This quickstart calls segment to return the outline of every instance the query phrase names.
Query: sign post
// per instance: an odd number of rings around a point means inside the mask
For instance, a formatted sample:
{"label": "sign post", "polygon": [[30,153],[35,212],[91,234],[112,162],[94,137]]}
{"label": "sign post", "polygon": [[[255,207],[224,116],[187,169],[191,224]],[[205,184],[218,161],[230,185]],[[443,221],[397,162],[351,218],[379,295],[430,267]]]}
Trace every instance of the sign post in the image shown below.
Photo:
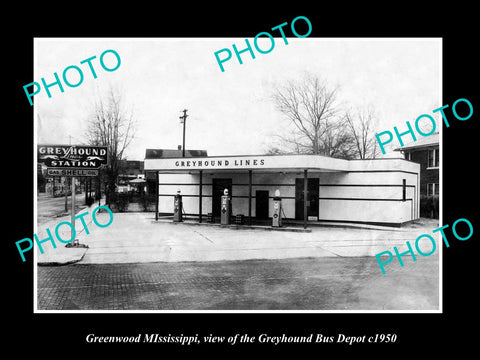
{"label": "sign post", "polygon": [[[106,146],[63,145],[38,145],[37,150],[37,155],[38,163],[44,163],[47,167],[47,175],[69,177],[71,178],[71,191],[72,195],[71,218],[72,230],[71,239],[75,234],[75,222],[76,188],[75,181],[76,177],[91,176],[98,176],[100,167],[107,164],[108,159]],[[73,239],[73,243],[68,243],[66,247],[85,247],[85,245],[80,245],[76,239]]]}
{"label": "sign post", "polygon": [[[74,175],[71,179],[72,185],[71,184],[72,200],[71,220],[72,228],[72,233],[71,238],[73,238],[76,232],[75,227],[75,221],[74,216],[75,218],[75,197],[76,193],[75,192],[76,188],[75,183],[75,178]],[[75,246],[75,244],[76,238],[73,241]]]}

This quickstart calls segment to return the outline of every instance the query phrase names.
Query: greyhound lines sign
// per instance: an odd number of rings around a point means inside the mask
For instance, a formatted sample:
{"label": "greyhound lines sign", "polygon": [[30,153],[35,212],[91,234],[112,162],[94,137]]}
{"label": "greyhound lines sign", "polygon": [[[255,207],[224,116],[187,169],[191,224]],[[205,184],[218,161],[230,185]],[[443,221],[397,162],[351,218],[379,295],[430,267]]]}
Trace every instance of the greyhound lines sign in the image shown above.
{"label": "greyhound lines sign", "polygon": [[46,174],[56,176],[94,176],[98,175],[98,168],[102,165],[107,164],[107,147],[101,146],[67,145],[38,145],[37,150],[37,159],[38,163],[42,163],[48,168]]}

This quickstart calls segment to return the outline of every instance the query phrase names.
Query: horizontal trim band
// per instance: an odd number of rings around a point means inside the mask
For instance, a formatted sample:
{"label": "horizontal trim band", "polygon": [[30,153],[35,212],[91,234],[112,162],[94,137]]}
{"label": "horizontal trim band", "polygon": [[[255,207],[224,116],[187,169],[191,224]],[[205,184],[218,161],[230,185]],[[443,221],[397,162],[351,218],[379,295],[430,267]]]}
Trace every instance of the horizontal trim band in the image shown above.
{"label": "horizontal trim band", "polygon": [[[401,184],[320,184],[320,187],[324,186],[325,187],[398,187],[402,188],[404,186]],[[406,185],[406,187],[414,187],[417,185]]]}
{"label": "horizontal trim band", "polygon": [[343,200],[348,201],[352,200],[369,201],[402,201],[400,202],[407,201],[412,201],[411,197],[404,200],[402,199],[387,199],[363,198],[325,198],[321,197],[318,199],[323,200]]}
{"label": "horizontal trim band", "polygon": [[418,174],[419,173],[410,171],[402,170],[350,170],[345,172],[350,173],[369,173],[384,172],[388,173],[392,172],[396,172],[405,173],[416,175],[418,176]]}
{"label": "horizontal trim band", "polygon": [[[204,168],[193,166],[190,168],[168,169],[149,169],[145,171],[152,172],[159,172],[160,177],[162,173],[163,174],[175,174],[202,171],[209,173],[241,173],[243,169],[246,173],[252,170],[252,174],[259,173],[265,174],[284,173],[289,174],[294,173],[298,173],[305,170],[310,171],[314,173],[321,173],[325,169],[317,168],[307,168],[299,167],[284,169],[285,168],[250,168],[252,169],[244,168]],[[342,173],[370,173],[379,172],[395,172],[408,173],[418,175],[418,173],[416,172],[404,170],[335,170]],[[266,171],[268,169],[271,171]],[[164,172],[160,172],[161,171],[166,171]]]}
{"label": "horizontal trim band", "polygon": [[[317,220],[307,220],[307,223],[311,225],[316,225],[320,222],[333,223],[348,223],[355,224],[378,225],[391,226],[395,227],[399,227],[403,224],[410,221],[396,223],[392,222],[372,221],[365,221],[343,220],[319,219]],[[303,220],[299,220],[292,218],[286,218],[282,217],[283,220],[288,222],[288,221],[294,224],[299,224],[303,223]],[[173,218],[173,213],[158,212],[158,216],[172,216]],[[197,213],[185,213],[184,216],[198,217],[201,215]],[[202,220],[206,222],[207,216],[209,214],[202,213]],[[244,219],[248,222],[248,216],[244,214]],[[261,219],[267,221],[271,220],[270,216],[268,219]],[[256,220],[256,217],[252,216],[251,218]],[[236,215],[231,215],[233,219]],[[217,215],[216,218],[220,218]]]}
{"label": "horizontal trim band", "polygon": [[[393,199],[371,198],[333,198],[319,197],[318,200],[333,200],[356,201],[412,201],[412,198],[406,198],[405,200],[401,199]],[[234,198],[232,199],[239,198],[247,198],[256,199],[256,196],[240,195],[236,196],[234,195],[230,197]],[[292,196],[286,197],[288,196],[282,196],[281,199],[284,200],[297,200],[297,198]],[[160,194],[157,196],[166,197],[173,197],[177,194]],[[194,195],[182,194],[182,197],[191,197],[198,198],[200,195]],[[212,198],[212,195],[206,195],[202,194],[202,198]],[[273,199],[275,198],[269,195],[269,199]]]}
{"label": "horizontal trim band", "polygon": [[[247,198],[248,200],[249,196],[247,195],[233,195],[232,198]],[[291,197],[286,196],[282,196],[284,197],[280,197],[284,200],[294,200],[297,198],[295,197],[289,196]],[[157,196],[166,197],[173,197],[177,194],[160,194]],[[182,194],[182,197],[199,197],[199,195]],[[208,195],[202,194],[202,198],[212,198],[212,195]],[[270,199],[274,199],[276,197],[272,196],[267,197]],[[256,199],[256,196],[252,195],[251,197],[252,199]]]}
{"label": "horizontal trim band", "polygon": [[[319,184],[320,187],[399,187],[403,187],[403,184]],[[200,186],[200,183],[159,183],[159,185],[170,186]],[[295,187],[297,184],[252,184],[252,186],[268,186],[277,187],[286,186]],[[249,184],[232,184],[232,186],[249,186]],[[203,183],[202,186],[211,186],[214,184],[207,183]],[[406,187],[414,187],[417,185],[406,185]]]}
{"label": "horizontal trim band", "polygon": [[361,224],[370,225],[380,225],[396,227],[400,227],[403,223],[401,222],[397,223],[389,222],[369,221],[365,221],[345,220],[334,220],[320,219],[317,221],[322,222],[343,223]]}

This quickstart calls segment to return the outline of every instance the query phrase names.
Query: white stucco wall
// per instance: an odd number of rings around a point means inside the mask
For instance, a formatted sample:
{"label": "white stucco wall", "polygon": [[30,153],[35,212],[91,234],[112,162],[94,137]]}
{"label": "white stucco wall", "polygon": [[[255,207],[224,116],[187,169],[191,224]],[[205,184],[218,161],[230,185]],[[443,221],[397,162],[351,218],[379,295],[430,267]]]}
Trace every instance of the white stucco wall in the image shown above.
{"label": "white stucco wall", "polygon": [[[402,223],[419,217],[418,174],[420,170],[419,164],[397,159],[384,159],[386,160],[348,161],[348,171],[321,172],[309,170],[308,178],[319,178],[319,220],[390,223]],[[170,174],[159,172],[159,213],[173,213],[173,197],[179,189],[183,196],[184,210],[187,214],[198,215],[199,174],[177,173]],[[273,197],[276,189],[280,189],[284,211],[286,218],[295,218],[295,178],[303,178],[303,171],[258,173],[254,170],[252,180],[252,216],[255,217],[255,194],[257,190],[269,190],[269,217],[273,215]],[[248,170],[236,171],[227,171],[203,170],[202,215],[212,212],[212,183],[214,178],[232,178],[232,213],[248,216]],[[406,201],[402,201],[403,191],[402,184],[406,179]]]}

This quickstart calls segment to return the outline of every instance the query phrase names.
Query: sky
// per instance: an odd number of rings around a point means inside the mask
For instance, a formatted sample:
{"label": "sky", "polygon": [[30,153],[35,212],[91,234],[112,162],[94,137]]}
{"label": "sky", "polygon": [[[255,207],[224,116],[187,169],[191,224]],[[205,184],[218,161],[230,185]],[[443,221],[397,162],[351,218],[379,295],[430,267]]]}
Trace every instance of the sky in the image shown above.
{"label": "sky", "polygon": [[[34,81],[40,83],[43,77],[47,84],[54,81],[54,71],[61,78],[65,67],[76,64],[83,72],[84,80],[77,88],[65,86],[62,94],[57,85],[50,88],[52,97],[48,98],[43,88],[34,98],[35,125],[38,144],[88,144],[85,135],[95,99],[104,96],[110,87],[121,92],[125,108],[132,110],[137,129],[135,137],[125,154],[128,160],[143,160],[146,148],[175,149],[182,143],[183,125],[179,122],[183,109],[187,109],[186,149],[207,150],[210,156],[265,154],[274,134],[288,131],[288,123],[275,107],[272,98],[273,88],[289,81],[300,81],[307,72],[322,79],[330,86],[339,86],[338,101],[345,108],[374,107],[377,118],[377,133],[387,130],[393,131],[393,126],[406,130],[406,121],[413,123],[420,114],[432,114],[432,110],[442,106],[441,72],[442,44],[440,38],[288,38],[288,46],[281,37],[275,39],[275,46],[269,54],[261,54],[254,49],[256,58],[252,59],[248,52],[242,54],[243,65],[234,56],[224,64],[225,72],[221,71],[215,59],[215,52],[236,44],[238,49],[245,48],[245,38],[35,38]],[[116,50],[122,61],[117,70],[108,72],[100,67],[99,56],[108,49]],[[95,55],[96,59],[91,61],[98,76],[94,79],[87,64],[79,63]],[[112,54],[105,54],[105,65],[112,68],[116,62]],[[71,83],[78,81],[74,71],[68,71]],[[269,47],[268,39],[258,44],[263,50]],[[390,148],[385,156],[400,156]]]}

